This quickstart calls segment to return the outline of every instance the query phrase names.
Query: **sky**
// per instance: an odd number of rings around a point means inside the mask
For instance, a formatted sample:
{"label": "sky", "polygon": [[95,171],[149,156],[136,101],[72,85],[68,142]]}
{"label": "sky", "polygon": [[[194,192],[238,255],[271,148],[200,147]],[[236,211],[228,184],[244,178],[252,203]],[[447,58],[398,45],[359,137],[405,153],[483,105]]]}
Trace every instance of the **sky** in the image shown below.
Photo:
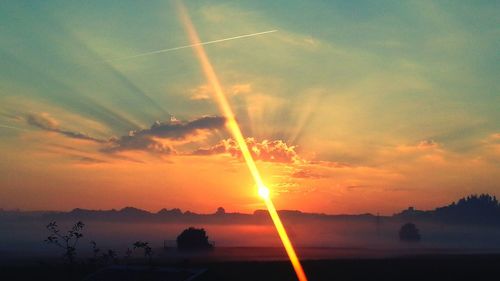
{"label": "sky", "polygon": [[[431,209],[472,193],[500,194],[500,93],[499,76],[500,22],[498,1],[183,1],[203,42],[273,30],[277,32],[204,45],[277,208],[326,213],[370,213],[391,214],[411,206],[421,209]],[[176,207],[197,212],[214,212],[219,205],[232,212],[251,212],[265,207],[226,123],[192,48],[186,48],[144,56],[136,55],[190,44],[173,1],[49,1],[1,1],[0,9],[0,208],[31,210],[70,210],[74,208],[108,209],[132,206],[152,211]]]}

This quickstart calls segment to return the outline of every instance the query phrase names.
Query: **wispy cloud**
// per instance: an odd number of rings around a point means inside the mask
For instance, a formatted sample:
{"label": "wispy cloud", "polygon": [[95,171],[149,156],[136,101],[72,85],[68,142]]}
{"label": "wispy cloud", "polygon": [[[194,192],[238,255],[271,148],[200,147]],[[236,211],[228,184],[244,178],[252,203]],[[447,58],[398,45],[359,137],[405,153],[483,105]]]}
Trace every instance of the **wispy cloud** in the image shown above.
{"label": "wispy cloud", "polygon": [[[212,88],[208,85],[201,85],[191,90],[191,94],[190,99],[193,100],[206,100],[211,99],[212,95],[213,97]],[[238,84],[234,84],[226,88],[224,91],[227,95],[232,96],[250,93],[252,90],[251,84],[247,83],[242,83]]]}
{"label": "wispy cloud", "polygon": [[291,177],[296,178],[308,179],[323,178],[324,176],[316,172],[309,169],[301,169],[297,170],[291,174]]}
{"label": "wispy cloud", "polygon": [[43,130],[54,132],[61,134],[70,138],[85,140],[101,143],[105,143],[108,141],[102,139],[96,138],[88,135],[84,133],[67,130],[60,128],[59,122],[47,113],[42,113],[38,114],[28,114],[26,117],[26,121],[31,125],[39,128]]}

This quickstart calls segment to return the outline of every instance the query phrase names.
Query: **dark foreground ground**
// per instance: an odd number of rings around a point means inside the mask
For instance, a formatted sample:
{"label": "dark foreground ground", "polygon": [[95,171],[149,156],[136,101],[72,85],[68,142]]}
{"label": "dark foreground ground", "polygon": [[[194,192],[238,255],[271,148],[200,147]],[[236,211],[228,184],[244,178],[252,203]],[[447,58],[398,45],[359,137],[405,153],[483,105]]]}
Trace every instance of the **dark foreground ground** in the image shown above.
{"label": "dark foreground ground", "polygon": [[[152,268],[148,266],[132,266],[98,267],[86,264],[76,266],[71,270],[63,265],[39,262],[26,265],[0,265],[0,280],[50,280],[57,281],[62,280],[69,281],[74,280],[139,281],[165,281],[190,280],[194,281],[255,280],[296,280],[292,267],[288,262],[278,261],[252,262],[248,261],[238,262],[190,262],[186,260],[181,263],[175,263],[156,265]],[[315,260],[303,261],[303,267],[310,281],[331,280],[442,280],[500,280],[500,255],[434,255],[378,259],[355,259]]]}

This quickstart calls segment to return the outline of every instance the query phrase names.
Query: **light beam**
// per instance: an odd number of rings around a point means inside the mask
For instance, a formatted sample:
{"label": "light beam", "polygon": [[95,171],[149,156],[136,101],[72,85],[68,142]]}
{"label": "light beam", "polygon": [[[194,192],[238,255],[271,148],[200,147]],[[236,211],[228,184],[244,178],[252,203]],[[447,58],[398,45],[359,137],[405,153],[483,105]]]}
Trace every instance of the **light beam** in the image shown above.
{"label": "light beam", "polygon": [[199,60],[205,75],[207,79],[214,91],[216,99],[220,108],[227,120],[227,124],[228,128],[238,143],[244,159],[257,185],[259,195],[263,198],[269,213],[285,249],[294,269],[299,281],[308,281],[306,276],[292,244],[278,214],[269,195],[269,190],[264,184],[237,122],[236,121],[234,114],[224,93],[218,78],[212,65],[205,51],[194,26],[185,8],[181,2],[177,1],[180,16],[183,24],[187,32],[195,53]]}

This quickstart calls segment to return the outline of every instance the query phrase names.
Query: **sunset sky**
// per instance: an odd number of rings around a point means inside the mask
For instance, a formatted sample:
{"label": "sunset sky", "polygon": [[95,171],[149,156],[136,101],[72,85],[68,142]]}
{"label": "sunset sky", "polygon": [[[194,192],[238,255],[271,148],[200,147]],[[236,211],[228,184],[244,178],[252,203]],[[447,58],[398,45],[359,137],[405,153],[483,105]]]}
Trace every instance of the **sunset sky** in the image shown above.
{"label": "sunset sky", "polygon": [[[500,3],[495,1],[183,1],[203,42],[272,30],[276,32],[205,45],[205,49],[219,77],[277,208],[329,213],[371,213],[391,214],[409,206],[424,209],[434,208],[472,193],[500,194]],[[172,1],[1,1],[0,10],[0,208],[31,210],[69,210],[75,208],[109,209],[133,206],[152,211],[176,207],[197,212],[214,212],[220,205],[232,212],[250,212],[264,207],[248,170],[241,158],[192,48],[186,48],[145,56],[131,56],[191,44]]]}

